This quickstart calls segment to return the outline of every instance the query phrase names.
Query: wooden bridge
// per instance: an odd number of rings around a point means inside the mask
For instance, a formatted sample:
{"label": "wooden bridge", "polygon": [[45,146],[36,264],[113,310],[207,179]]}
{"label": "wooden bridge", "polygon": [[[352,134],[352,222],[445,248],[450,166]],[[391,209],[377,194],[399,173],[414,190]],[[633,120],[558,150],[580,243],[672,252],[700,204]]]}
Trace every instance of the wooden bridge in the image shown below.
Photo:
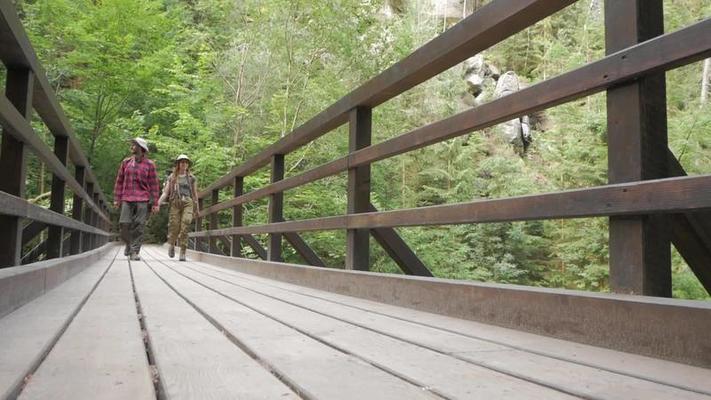
{"label": "wooden bridge", "polygon": [[[377,144],[371,144],[371,109],[570,5],[574,0],[497,0],[484,7],[216,181],[199,194],[202,205],[187,263],[167,258],[165,247],[147,246],[140,261],[128,261],[111,238],[110,208],[40,65],[11,3],[0,3],[0,57],[6,69],[5,96],[0,96],[0,123],[3,127],[0,157],[0,287],[0,398],[70,399],[132,398],[473,399],[480,398],[711,399],[711,303],[671,299],[670,246],[675,246],[707,290],[711,290],[711,174],[688,177],[667,145],[664,72],[711,56],[711,18],[674,32],[664,33],[661,0],[617,0],[605,2],[606,57],[512,94]],[[572,191],[378,212],[370,201],[370,164],[604,90],[608,106],[609,185]],[[394,227],[593,217],[610,217],[610,294],[436,279],[398,234]],[[283,220],[283,192],[344,171],[348,174],[348,208],[345,215],[295,221]],[[349,154],[298,175],[284,177],[285,156],[345,123],[351,128]],[[345,269],[327,268],[299,232],[344,229],[347,233]],[[54,173],[51,205],[48,210],[25,201],[25,159],[30,150]],[[407,275],[369,273],[370,234]],[[242,205],[268,196],[269,224],[243,226]],[[245,177],[270,164],[272,183],[249,193],[243,191]],[[34,131],[29,122],[35,110],[54,138],[53,150]],[[282,264],[283,237],[309,265]],[[66,214],[65,188],[74,192],[70,216]],[[262,260],[244,259],[243,245],[249,246]],[[220,215],[231,212],[232,227],[220,226]],[[265,249],[253,234],[269,234]]]}

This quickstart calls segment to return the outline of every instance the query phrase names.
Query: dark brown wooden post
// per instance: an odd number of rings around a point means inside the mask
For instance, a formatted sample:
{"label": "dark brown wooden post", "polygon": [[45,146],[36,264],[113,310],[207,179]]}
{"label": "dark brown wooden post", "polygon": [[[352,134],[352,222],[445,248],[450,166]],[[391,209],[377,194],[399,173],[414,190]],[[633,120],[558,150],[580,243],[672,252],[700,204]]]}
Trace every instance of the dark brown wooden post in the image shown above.
{"label": "dark brown wooden post", "polygon": [[[269,223],[283,222],[283,191],[270,195],[268,213]],[[281,242],[282,244],[282,233],[271,233],[269,236],[267,252],[267,259],[270,261],[282,261]],[[271,183],[275,183],[283,179],[284,175],[284,155],[280,154],[275,154],[272,158]]]}
{"label": "dark brown wooden post", "polygon": [[[63,214],[65,202],[65,182],[54,173],[52,180],[51,198],[50,205],[50,210]],[[48,230],[47,257],[48,259],[61,257],[62,253],[63,231],[62,227],[50,226]],[[68,152],[68,137],[55,136],[54,153],[63,165],[66,165]]]}
{"label": "dark brown wooden post", "polygon": [[[7,132],[3,132],[0,153],[0,168],[3,172],[3,176],[0,180],[0,191],[20,197],[25,197],[26,161],[24,144],[13,137]],[[6,89],[6,97],[27,120],[31,119],[32,111],[32,96],[34,77],[31,71],[24,69],[15,69],[9,68],[7,72]],[[22,226],[20,218],[0,215],[0,268],[5,267],[20,265],[22,248]]]}
{"label": "dark brown wooden post", "polygon": [[[98,227],[101,220],[97,211],[92,213],[91,225],[94,227]],[[95,234],[91,234],[92,240],[92,249],[99,247],[99,236]],[[99,204],[99,193],[93,193],[93,200],[95,204]]]}
{"label": "dark brown wooden post", "polygon": [[[203,218],[201,217],[197,217],[195,223],[195,231],[202,231],[203,229],[203,223],[202,225]],[[202,238],[199,237],[195,237],[194,244],[196,252],[197,251],[202,251],[201,246],[200,246]],[[204,199],[200,198],[198,200],[198,207],[201,212],[203,209],[204,203]]]}
{"label": "dark brown wooden post", "polygon": [[[212,234],[209,238],[209,245],[208,252],[216,254],[218,253],[217,242],[217,237]],[[209,218],[209,229],[214,230],[218,229],[218,212],[213,212]],[[219,189],[212,190],[211,206],[218,204],[219,200]]]}
{"label": "dark brown wooden post", "polygon": [[[243,225],[243,204],[238,205],[233,207],[232,222],[232,227],[238,227]],[[233,235],[231,247],[231,257],[242,257],[241,235]],[[235,198],[243,195],[244,183],[244,178],[240,176],[234,177],[234,196]]]}
{"label": "dark brown wooden post", "polygon": [[[73,255],[78,254],[82,252],[82,231],[75,230],[71,232],[70,253]],[[76,220],[82,220],[83,202],[82,197],[75,193],[73,197],[72,214],[72,218]],[[79,185],[84,186],[85,176],[85,168],[80,166],[75,166],[75,178],[79,184]]]}
{"label": "dark brown wooden post", "polygon": [[[614,88],[607,91],[608,144],[608,178],[610,183],[618,183],[667,177],[667,129],[665,77],[664,73],[657,73]],[[671,297],[671,274],[670,231],[667,218],[662,216],[641,216],[637,217],[611,217],[609,226],[610,238],[610,285],[613,292]],[[663,9],[662,0],[605,0],[606,49],[608,54],[663,34]]]}
{"label": "dark brown wooden post", "polygon": [[[347,205],[348,214],[368,212],[370,201],[370,164],[355,167],[348,170]],[[369,229],[347,229],[346,269],[359,270],[369,270]],[[349,152],[353,152],[371,145],[371,136],[372,114],[370,108],[359,107],[350,111],[349,120]]]}
{"label": "dark brown wooden post", "polygon": [[[85,232],[82,236],[82,243],[81,247],[83,252],[92,249],[91,242],[92,234]],[[83,222],[88,225],[91,225],[91,215],[93,211],[88,205],[84,207],[83,218]],[[85,192],[89,194],[90,198],[93,191],[93,183],[87,181],[85,184]]]}

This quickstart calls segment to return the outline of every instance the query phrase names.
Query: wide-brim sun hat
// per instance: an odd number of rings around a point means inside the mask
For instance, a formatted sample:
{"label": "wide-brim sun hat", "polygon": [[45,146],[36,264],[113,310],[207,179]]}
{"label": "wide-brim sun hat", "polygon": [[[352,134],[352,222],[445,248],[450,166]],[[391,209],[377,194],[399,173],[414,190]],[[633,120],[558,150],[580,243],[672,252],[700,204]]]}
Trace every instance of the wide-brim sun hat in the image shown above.
{"label": "wide-brim sun hat", "polygon": [[133,143],[135,143],[144,150],[144,152],[148,153],[149,152],[148,143],[145,139],[138,137],[128,140]]}
{"label": "wide-brim sun hat", "polygon": [[189,164],[192,164],[192,160],[186,155],[185,154],[181,154],[175,158],[174,163],[176,164],[180,162],[182,160],[187,160]]}

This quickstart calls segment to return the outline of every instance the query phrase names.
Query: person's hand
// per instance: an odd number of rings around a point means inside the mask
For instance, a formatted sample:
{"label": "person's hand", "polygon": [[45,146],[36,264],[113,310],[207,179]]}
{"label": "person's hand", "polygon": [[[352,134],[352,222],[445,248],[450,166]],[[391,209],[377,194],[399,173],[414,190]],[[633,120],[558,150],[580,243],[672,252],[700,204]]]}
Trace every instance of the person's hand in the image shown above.
{"label": "person's hand", "polygon": [[160,205],[157,204],[152,207],[151,212],[154,214],[158,213],[160,209]]}
{"label": "person's hand", "polygon": [[114,203],[113,203],[115,208],[119,208],[121,204],[121,202],[119,201],[114,201]]}

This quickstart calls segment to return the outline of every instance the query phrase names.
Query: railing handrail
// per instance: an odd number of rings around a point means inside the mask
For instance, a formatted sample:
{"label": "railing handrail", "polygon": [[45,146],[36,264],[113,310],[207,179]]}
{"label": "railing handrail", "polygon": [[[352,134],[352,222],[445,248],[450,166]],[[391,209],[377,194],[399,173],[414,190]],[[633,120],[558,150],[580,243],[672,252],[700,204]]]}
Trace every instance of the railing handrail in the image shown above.
{"label": "railing handrail", "polygon": [[32,204],[21,198],[0,191],[0,206],[4,215],[10,215],[25,218],[55,226],[102,236],[111,236],[111,233],[76,220],[72,218],[37,205]]}
{"label": "railing handrail", "polygon": [[368,81],[293,131],[231,171],[199,193],[199,199],[208,196],[213,190],[222,188],[231,184],[234,177],[247,175],[268,164],[274,154],[287,154],[325,134],[341,125],[347,121],[350,110],[360,106],[374,107],[399,95],[438,74],[548,16],[575,2],[577,0],[507,0],[494,2],[480,9],[400,61]]}
{"label": "railing handrail", "polygon": [[[554,77],[495,100],[382,142],[351,153],[346,156],[232,199],[213,205],[201,211],[200,216],[204,216],[330,176],[335,175],[354,167],[367,164],[408,152],[461,135],[486,128],[505,121],[596,93],[618,84],[655,71],[672,69],[707,57],[711,52],[711,43],[704,41],[704,35],[711,35],[711,18],[676,31],[663,35],[620,51],[561,75]],[[623,68],[619,68],[620,60],[629,60]]]}
{"label": "railing handrail", "polygon": [[[7,1],[0,1],[0,59],[7,69],[6,93],[0,97],[0,123],[3,129],[3,149],[0,160],[5,168],[10,168],[0,190],[0,229],[0,268],[34,261],[45,251],[47,258],[61,257],[68,253],[77,254],[97,247],[105,243],[110,235],[107,231],[112,222],[108,214],[110,205],[106,199],[83,151],[38,60],[13,4]],[[49,209],[30,204],[25,198],[26,160],[26,150],[34,153],[53,175]],[[34,110],[55,139],[53,148],[45,143],[30,124]],[[34,243],[34,248],[23,256],[23,248],[34,240],[35,235],[48,227],[47,239],[42,243]],[[74,193],[71,217],[64,215],[66,207],[65,191],[67,187]],[[24,230],[22,219],[34,220],[33,229]],[[70,162],[74,167],[73,174],[68,167]]]}

